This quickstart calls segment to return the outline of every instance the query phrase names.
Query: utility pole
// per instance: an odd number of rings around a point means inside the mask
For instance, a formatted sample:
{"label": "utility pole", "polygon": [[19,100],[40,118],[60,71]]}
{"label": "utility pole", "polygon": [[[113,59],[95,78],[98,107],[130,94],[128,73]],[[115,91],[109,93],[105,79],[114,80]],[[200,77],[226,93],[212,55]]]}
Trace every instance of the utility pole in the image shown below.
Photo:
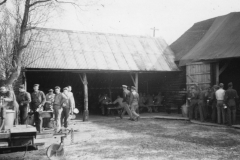
{"label": "utility pole", "polygon": [[160,30],[155,28],[155,27],[150,29],[154,30],[153,31],[153,37],[155,37],[155,31]]}

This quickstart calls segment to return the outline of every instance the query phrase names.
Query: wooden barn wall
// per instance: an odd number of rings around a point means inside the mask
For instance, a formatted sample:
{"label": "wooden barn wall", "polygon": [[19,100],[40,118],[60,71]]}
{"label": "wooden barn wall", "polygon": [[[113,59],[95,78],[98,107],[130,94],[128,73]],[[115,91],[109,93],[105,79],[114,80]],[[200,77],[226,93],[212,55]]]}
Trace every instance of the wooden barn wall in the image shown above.
{"label": "wooden barn wall", "polygon": [[211,64],[209,63],[204,63],[198,62],[200,63],[194,63],[186,66],[186,77],[187,87],[189,90],[189,87],[193,85],[198,84],[198,86],[202,88],[206,88],[211,86]]}

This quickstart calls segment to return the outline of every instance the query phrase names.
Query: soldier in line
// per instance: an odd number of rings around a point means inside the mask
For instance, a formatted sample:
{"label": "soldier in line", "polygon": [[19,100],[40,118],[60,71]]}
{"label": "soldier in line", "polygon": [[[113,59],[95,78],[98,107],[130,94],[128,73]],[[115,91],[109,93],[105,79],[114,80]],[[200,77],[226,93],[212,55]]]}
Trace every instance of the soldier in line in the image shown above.
{"label": "soldier in line", "polygon": [[199,97],[199,93],[196,88],[195,86],[191,86],[191,88],[190,92],[188,96],[188,100],[190,101],[189,112],[189,120],[192,120],[193,118],[194,113],[195,115],[195,119],[197,119],[198,101]]}
{"label": "soldier in line", "polygon": [[39,110],[42,110],[44,105],[46,101],[46,99],[45,94],[41,91],[39,89],[39,84],[35,84],[33,88],[34,90],[34,91],[31,95],[31,100],[32,98],[31,105],[31,110],[33,111],[34,115],[34,120],[36,127],[36,128],[38,132],[42,132],[42,118],[39,113]]}
{"label": "soldier in line", "polygon": [[236,101],[239,97],[236,90],[234,88],[233,90],[233,85],[231,81],[228,85],[228,88],[225,93],[225,102],[227,106],[227,110],[228,124],[229,125],[235,124],[236,120]]}
{"label": "soldier in line", "polygon": [[199,99],[198,104],[200,116],[200,121],[203,122],[206,120],[206,114],[207,116],[206,107],[206,99],[207,93],[204,87],[202,87],[202,89],[199,94]]}
{"label": "soldier in line", "polygon": [[[69,95],[71,99],[71,104],[72,102],[71,107],[72,107],[71,112],[73,112],[73,111],[75,107],[75,101],[73,93],[70,91],[72,91],[72,87],[70,86],[66,87],[68,88]],[[72,114],[74,113],[70,113]]]}
{"label": "soldier in line", "polygon": [[19,105],[20,117],[20,124],[27,124],[27,119],[28,115],[29,105],[31,102],[31,97],[30,93],[28,93],[25,89],[24,85],[20,85],[19,88],[19,93],[17,97],[17,101]]}
{"label": "soldier in line", "polygon": [[225,105],[224,100],[225,94],[225,90],[223,89],[224,85],[225,84],[221,83],[219,85],[220,88],[215,92],[215,94],[217,101],[217,112],[218,124],[221,124],[221,116],[222,118],[222,123],[225,124],[225,112],[224,107]]}
{"label": "soldier in line", "polygon": [[212,116],[211,114],[212,121],[213,123],[217,123],[217,101],[215,93],[216,93],[216,91],[220,88],[216,85],[214,85],[211,93],[211,97],[212,111]]}

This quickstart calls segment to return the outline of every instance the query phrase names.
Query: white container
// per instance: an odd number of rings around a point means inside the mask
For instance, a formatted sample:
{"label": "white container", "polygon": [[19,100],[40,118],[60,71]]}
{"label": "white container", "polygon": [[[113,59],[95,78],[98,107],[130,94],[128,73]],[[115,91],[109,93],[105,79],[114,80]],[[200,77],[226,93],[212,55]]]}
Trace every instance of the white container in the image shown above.
{"label": "white container", "polygon": [[15,116],[15,111],[13,110],[6,110],[5,125],[4,124],[6,130],[7,129],[11,129],[13,127]]}

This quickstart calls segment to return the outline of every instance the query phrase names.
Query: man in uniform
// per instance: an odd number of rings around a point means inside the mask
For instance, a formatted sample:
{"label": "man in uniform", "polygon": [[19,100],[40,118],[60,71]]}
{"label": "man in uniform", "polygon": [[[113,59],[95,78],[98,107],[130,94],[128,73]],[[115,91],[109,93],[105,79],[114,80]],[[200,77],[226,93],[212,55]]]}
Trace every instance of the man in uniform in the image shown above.
{"label": "man in uniform", "polygon": [[30,93],[26,92],[25,89],[24,85],[20,85],[19,88],[19,93],[17,97],[17,101],[19,105],[20,117],[20,124],[26,124],[27,122],[27,118],[28,114],[29,104],[31,101],[31,97]]}
{"label": "man in uniform", "polygon": [[192,120],[193,118],[194,112],[195,114],[195,119],[197,119],[197,112],[198,114],[197,110],[198,106],[199,93],[196,89],[195,86],[191,86],[191,88],[190,92],[188,96],[188,100],[190,101],[189,112],[189,120]]}
{"label": "man in uniform", "polygon": [[53,89],[50,89],[48,94],[46,94],[46,101],[44,110],[48,110],[46,111],[53,109],[50,107],[52,107],[55,95],[53,92]]}
{"label": "man in uniform", "polygon": [[225,101],[227,106],[228,120],[228,125],[232,126],[230,125],[235,124],[236,120],[236,100],[239,98],[236,90],[234,88],[233,90],[233,85],[231,81],[228,85],[228,88],[225,93]]}
{"label": "man in uniform", "polygon": [[133,119],[138,121],[139,117],[140,117],[139,114],[136,113],[137,108],[138,110],[139,104],[139,95],[136,91],[136,89],[133,85],[131,88],[131,93],[129,103],[131,107],[132,115],[136,117]]}
{"label": "man in uniform", "polygon": [[61,116],[62,112],[63,96],[61,92],[60,93],[60,88],[61,87],[57,86],[55,88],[55,93],[56,93],[54,98],[53,107],[55,117],[56,125],[57,125],[56,132],[59,132],[61,129]]}
{"label": "man in uniform", "polygon": [[225,94],[225,90],[223,89],[224,85],[223,83],[220,83],[219,86],[220,87],[215,93],[216,98],[217,102],[217,110],[218,124],[221,124],[221,118],[222,116],[222,121],[224,125],[225,123],[225,112],[224,107],[225,105],[224,100]]}
{"label": "man in uniform", "polygon": [[206,120],[207,113],[206,110],[206,102],[207,90],[206,92],[205,87],[202,87],[202,89],[199,94],[199,102],[198,102],[200,117],[200,121],[203,122]]}
{"label": "man in uniform", "polygon": [[[73,105],[72,99],[74,98],[70,97],[68,87],[65,87],[63,90],[62,97],[63,95],[63,99],[62,108],[63,108],[61,116],[61,124],[62,128],[64,126],[65,128],[65,130],[68,126],[68,118],[70,113],[73,113],[72,109],[73,111],[72,103]],[[64,124],[63,123],[64,120]]]}
{"label": "man in uniform", "polygon": [[[71,104],[72,102],[71,106],[72,108],[71,112],[74,112],[73,111],[73,110],[75,107],[75,101],[73,93],[70,91],[72,91],[72,87],[70,86],[66,87],[68,88],[69,96],[71,99]],[[72,114],[74,113],[72,113],[70,113]]]}
{"label": "man in uniform", "polygon": [[46,99],[45,94],[41,91],[39,89],[39,84],[35,84],[33,88],[34,90],[34,91],[31,95],[31,100],[32,98],[31,105],[31,110],[33,111],[34,115],[34,120],[36,127],[36,128],[38,132],[42,132],[42,118],[39,113],[39,110],[43,109],[44,103],[45,105]]}
{"label": "man in uniform", "polygon": [[212,122],[217,123],[217,101],[215,93],[216,93],[216,91],[220,88],[216,85],[214,85],[213,88],[211,95],[212,109]]}
{"label": "man in uniform", "polygon": [[130,94],[131,94],[129,90],[128,90],[126,85],[122,85],[123,91],[123,105],[124,109],[122,113],[121,115],[120,113],[120,118],[122,119],[125,114],[126,110],[130,118],[129,120],[133,120],[132,113],[129,107]]}

